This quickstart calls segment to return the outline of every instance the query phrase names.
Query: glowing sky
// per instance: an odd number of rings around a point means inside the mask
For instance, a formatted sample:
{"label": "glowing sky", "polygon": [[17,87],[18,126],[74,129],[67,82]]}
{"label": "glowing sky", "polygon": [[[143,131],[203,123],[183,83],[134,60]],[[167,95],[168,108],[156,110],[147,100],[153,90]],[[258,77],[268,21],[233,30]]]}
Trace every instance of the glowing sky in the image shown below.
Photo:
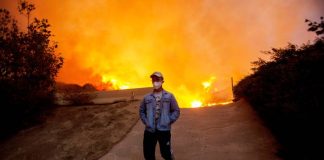
{"label": "glowing sky", "polygon": [[[199,99],[199,95],[204,89],[203,82],[213,80],[211,88],[224,89],[230,87],[230,76],[236,81],[250,73],[250,62],[264,56],[260,51],[268,50],[272,47],[284,47],[289,42],[297,44],[301,44],[314,39],[315,34],[307,32],[307,24],[303,22],[306,18],[318,21],[320,16],[324,16],[324,1],[316,0],[273,0],[269,1],[261,0],[161,0],[157,1],[151,0],[142,1],[116,0],[33,0],[36,6],[33,16],[48,19],[55,37],[52,38],[59,43],[59,50],[66,61],[57,78],[58,81],[82,84],[89,82],[95,84],[101,83],[103,79],[107,81],[115,81],[121,86],[128,86],[132,88],[151,86],[149,75],[156,70],[161,71],[165,77],[165,87],[176,94],[180,101]],[[20,19],[21,24],[26,24],[26,18],[18,14],[16,9],[17,4],[15,0],[0,0],[0,7],[9,9],[16,19]],[[185,106],[189,103],[179,102]]]}

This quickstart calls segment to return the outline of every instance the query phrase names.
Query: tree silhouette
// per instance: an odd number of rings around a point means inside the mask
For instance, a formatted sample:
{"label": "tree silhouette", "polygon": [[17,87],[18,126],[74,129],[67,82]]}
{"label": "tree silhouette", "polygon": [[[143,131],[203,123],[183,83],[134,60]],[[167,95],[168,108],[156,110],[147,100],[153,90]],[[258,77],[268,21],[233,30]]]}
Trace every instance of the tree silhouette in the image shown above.
{"label": "tree silhouette", "polygon": [[36,9],[34,4],[27,2],[29,1],[24,0],[20,0],[18,6],[18,10],[20,14],[23,14],[27,16],[27,28],[29,27],[30,15],[32,11]]}
{"label": "tree silhouette", "polygon": [[[281,144],[281,149],[278,154],[285,159],[323,159],[322,151],[317,146],[322,144],[323,136],[320,131],[324,129],[322,123],[324,120],[323,116],[324,112],[324,103],[323,99],[324,95],[324,78],[321,74],[324,67],[324,37],[317,37],[313,43],[305,44],[300,47],[296,45],[290,44],[283,48],[274,48],[264,53],[271,56],[268,61],[260,59],[252,63],[254,66],[252,74],[242,79],[234,88],[235,100],[242,98],[246,99],[258,113],[268,126]],[[320,17],[321,21],[317,22],[305,20],[308,24],[308,31],[314,32],[318,36],[323,35],[323,17]]]}
{"label": "tree silhouette", "polygon": [[[52,104],[54,96],[55,78],[59,70],[63,64],[63,57],[59,56],[56,52],[58,46],[56,42],[51,41],[52,34],[49,29],[50,25],[47,19],[38,19],[36,18],[29,24],[27,33],[21,30],[17,25],[17,21],[11,17],[9,11],[0,8],[0,88],[2,96],[0,96],[1,105],[0,112],[0,136],[2,136],[9,133],[9,131],[17,130],[22,127],[29,125],[27,119],[32,119],[41,113],[41,111]],[[19,12],[27,14],[28,18],[35,7],[34,5],[25,1],[19,2]]]}
{"label": "tree silhouette", "polygon": [[320,35],[324,34],[324,18],[322,17],[320,17],[320,22],[313,21],[306,19],[305,22],[308,23],[309,29],[308,27],[308,31],[314,32],[318,35]]}

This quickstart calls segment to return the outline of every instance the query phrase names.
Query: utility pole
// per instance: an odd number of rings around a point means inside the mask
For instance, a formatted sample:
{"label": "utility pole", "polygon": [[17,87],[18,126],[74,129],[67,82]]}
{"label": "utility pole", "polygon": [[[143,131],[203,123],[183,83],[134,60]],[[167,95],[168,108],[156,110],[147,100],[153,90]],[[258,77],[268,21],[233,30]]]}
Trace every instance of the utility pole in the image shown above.
{"label": "utility pole", "polygon": [[233,77],[231,77],[231,82],[232,96],[234,100],[234,88],[233,81]]}
{"label": "utility pole", "polygon": [[131,101],[134,101],[135,97],[134,91],[132,91],[131,94]]}

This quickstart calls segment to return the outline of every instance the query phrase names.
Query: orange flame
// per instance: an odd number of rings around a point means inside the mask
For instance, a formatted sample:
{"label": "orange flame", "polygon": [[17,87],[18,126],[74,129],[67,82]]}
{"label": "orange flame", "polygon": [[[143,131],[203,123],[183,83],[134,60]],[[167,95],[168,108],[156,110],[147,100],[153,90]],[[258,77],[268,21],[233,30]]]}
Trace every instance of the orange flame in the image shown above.
{"label": "orange flame", "polygon": [[[98,1],[88,0],[73,0],[65,1],[49,0],[45,1],[34,0],[37,9],[31,16],[48,18],[55,39],[59,44],[59,52],[63,53],[64,65],[58,76],[57,81],[80,84],[91,83],[102,89],[108,90],[146,87],[151,86],[149,75],[155,71],[161,71],[165,77],[164,87],[175,95],[181,107],[194,107],[207,106],[230,101],[232,97],[230,82],[232,76],[236,82],[246,75],[250,73],[250,62],[259,58],[267,58],[267,55],[260,55],[260,50],[266,50],[274,46],[282,46],[289,42],[300,44],[312,40],[314,35],[305,31],[304,18],[315,19],[321,16],[323,1],[303,1],[299,3],[291,2],[282,3],[282,0],[264,1],[252,0],[246,3],[239,3],[235,1],[213,1],[209,0],[201,1],[190,0],[182,1],[133,1],[129,0],[119,1],[102,0]],[[10,10],[22,22],[21,26],[25,26],[26,18],[17,12],[16,1],[8,0],[1,0],[0,5]]]}

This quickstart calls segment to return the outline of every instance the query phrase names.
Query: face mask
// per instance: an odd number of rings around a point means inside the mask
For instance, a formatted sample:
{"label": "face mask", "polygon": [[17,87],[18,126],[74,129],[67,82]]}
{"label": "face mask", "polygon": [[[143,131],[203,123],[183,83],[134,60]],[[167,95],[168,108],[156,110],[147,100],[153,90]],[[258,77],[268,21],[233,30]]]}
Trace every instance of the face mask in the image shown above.
{"label": "face mask", "polygon": [[153,82],[153,85],[154,89],[158,89],[162,86],[162,82]]}

